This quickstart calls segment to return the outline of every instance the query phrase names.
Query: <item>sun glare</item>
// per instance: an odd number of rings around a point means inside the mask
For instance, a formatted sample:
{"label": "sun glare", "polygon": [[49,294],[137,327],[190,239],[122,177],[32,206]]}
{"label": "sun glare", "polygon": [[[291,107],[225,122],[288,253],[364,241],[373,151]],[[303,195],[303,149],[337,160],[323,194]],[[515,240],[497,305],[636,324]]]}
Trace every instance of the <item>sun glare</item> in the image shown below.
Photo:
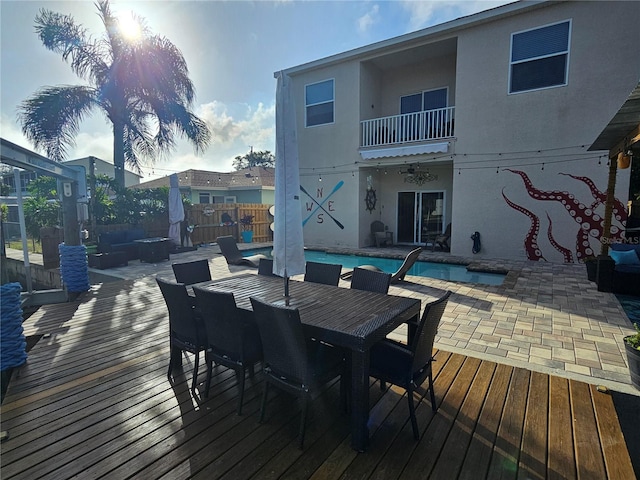
{"label": "sun glare", "polygon": [[136,41],[140,39],[142,35],[142,30],[140,25],[133,16],[132,12],[126,12],[118,15],[118,23],[120,31],[124,38],[130,41]]}

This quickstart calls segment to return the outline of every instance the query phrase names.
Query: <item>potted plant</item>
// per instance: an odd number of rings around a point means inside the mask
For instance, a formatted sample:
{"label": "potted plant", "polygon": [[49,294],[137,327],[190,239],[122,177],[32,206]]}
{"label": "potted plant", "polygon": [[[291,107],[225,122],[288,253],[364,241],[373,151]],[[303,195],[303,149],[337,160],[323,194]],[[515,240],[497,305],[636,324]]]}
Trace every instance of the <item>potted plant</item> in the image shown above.
{"label": "potted plant", "polygon": [[251,226],[253,223],[254,216],[247,214],[240,218],[239,222],[242,226],[242,230],[241,232],[242,238],[244,243],[251,243],[253,236],[253,231],[251,230]]}
{"label": "potted plant", "polygon": [[624,337],[624,340],[632,383],[634,387],[640,390],[640,327],[637,323],[633,323],[637,333]]}

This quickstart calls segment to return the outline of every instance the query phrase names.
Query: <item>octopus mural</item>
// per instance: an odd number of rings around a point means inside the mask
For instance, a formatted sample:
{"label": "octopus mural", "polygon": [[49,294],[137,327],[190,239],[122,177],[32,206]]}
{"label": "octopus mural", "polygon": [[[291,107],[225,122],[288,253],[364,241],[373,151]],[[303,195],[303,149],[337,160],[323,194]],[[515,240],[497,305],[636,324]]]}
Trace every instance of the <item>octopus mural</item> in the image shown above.
{"label": "octopus mural", "polygon": [[[577,225],[575,248],[575,254],[577,261],[583,262],[586,258],[596,254],[591,247],[591,238],[600,241],[603,234],[604,226],[604,218],[596,212],[596,208],[604,204],[606,200],[606,193],[598,189],[590,178],[561,173],[585,184],[593,197],[593,201],[588,205],[576,199],[574,195],[566,191],[544,191],[535,187],[525,172],[518,170],[506,169],[504,170],[520,176],[529,196],[536,201],[547,201],[560,203]],[[528,217],[532,223],[524,240],[525,251],[528,259],[537,261],[546,260],[538,243],[541,224],[540,218],[530,210],[511,201],[505,194],[503,188],[502,195],[508,206]],[[623,229],[613,224],[614,220],[624,227],[627,219],[627,213],[621,201],[616,198],[612,210],[612,224],[610,233],[611,241],[622,241]],[[553,223],[550,216],[546,213],[548,222],[547,237],[552,247],[562,254],[565,263],[574,263],[573,251],[566,246],[561,245],[553,236]]]}

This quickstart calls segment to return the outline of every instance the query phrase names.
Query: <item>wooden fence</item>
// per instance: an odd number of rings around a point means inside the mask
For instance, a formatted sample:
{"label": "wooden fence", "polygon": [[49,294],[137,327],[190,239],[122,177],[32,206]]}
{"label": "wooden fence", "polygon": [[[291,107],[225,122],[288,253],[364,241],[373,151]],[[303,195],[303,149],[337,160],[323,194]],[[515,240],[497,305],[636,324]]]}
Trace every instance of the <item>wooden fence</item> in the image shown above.
{"label": "wooden fence", "polygon": [[[245,229],[253,231],[253,242],[269,242],[273,240],[273,233],[270,228],[273,218],[268,212],[270,205],[262,204],[195,204],[190,207],[188,222],[192,225],[196,225],[191,237],[193,244],[212,243],[220,235],[233,235],[239,243],[243,240],[240,233],[244,227],[237,221],[246,215],[253,215],[253,224]],[[232,220],[231,224],[223,222],[223,215],[230,217]]]}
{"label": "wooden fence", "polygon": [[[273,219],[268,210],[271,205],[261,204],[195,204],[190,207],[186,219],[190,225],[196,225],[190,239],[194,245],[213,243],[219,236],[230,235],[234,236],[239,243],[243,241],[241,232],[244,227],[237,221],[246,215],[253,215],[253,224],[246,229],[253,231],[253,242],[269,242],[273,240],[273,233],[270,228]],[[166,237],[168,233],[168,214],[163,217],[137,225],[122,224],[102,225],[96,225],[96,236],[104,232],[117,231],[135,228],[142,228],[149,237]],[[228,215],[233,221],[225,223],[223,218],[224,213]]]}

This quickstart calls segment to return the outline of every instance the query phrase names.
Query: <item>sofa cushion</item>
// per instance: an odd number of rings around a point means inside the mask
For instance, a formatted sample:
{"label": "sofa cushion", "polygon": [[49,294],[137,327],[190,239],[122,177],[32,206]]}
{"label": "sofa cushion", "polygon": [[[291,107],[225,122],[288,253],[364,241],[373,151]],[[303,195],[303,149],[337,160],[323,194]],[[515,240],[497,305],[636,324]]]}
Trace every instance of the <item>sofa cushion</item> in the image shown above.
{"label": "sofa cushion", "polygon": [[613,259],[617,265],[640,265],[640,259],[637,254],[635,250],[610,250],[609,254]]}
{"label": "sofa cushion", "polygon": [[127,231],[115,231],[102,233],[100,236],[100,242],[112,244],[126,243],[127,241],[126,236],[127,238]]}
{"label": "sofa cushion", "polygon": [[618,243],[612,243],[610,246],[610,251],[624,251],[635,250],[639,257],[640,257],[640,244]]}
{"label": "sofa cushion", "polygon": [[146,236],[143,229],[133,229],[131,230],[127,230],[125,231],[126,235],[126,242],[133,242],[133,241],[142,239],[147,237]]}

